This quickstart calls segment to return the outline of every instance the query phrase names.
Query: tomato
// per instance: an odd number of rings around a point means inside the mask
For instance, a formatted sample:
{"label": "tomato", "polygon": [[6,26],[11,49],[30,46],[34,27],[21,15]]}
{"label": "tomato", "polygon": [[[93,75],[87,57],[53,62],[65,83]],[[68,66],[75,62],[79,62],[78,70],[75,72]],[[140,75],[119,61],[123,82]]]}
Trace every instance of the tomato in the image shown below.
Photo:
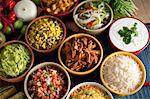
{"label": "tomato", "polygon": [[6,3],[7,1],[7,6],[8,6],[10,11],[13,10],[13,9],[16,4],[17,3],[13,0],[7,0]]}
{"label": "tomato", "polygon": [[9,13],[8,17],[10,21],[15,22],[16,18],[16,15],[14,11],[13,11]]}
{"label": "tomato", "polygon": [[91,28],[93,25],[94,21],[92,21],[88,23],[87,26],[89,28]]}
{"label": "tomato", "polygon": [[92,10],[94,8],[90,6],[87,6],[86,9],[88,10]]}

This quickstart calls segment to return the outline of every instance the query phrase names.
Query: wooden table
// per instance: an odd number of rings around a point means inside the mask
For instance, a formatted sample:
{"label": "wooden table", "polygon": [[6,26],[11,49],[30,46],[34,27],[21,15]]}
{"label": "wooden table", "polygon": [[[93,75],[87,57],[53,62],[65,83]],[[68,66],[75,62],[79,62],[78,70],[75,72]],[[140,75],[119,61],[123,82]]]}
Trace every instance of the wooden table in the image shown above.
{"label": "wooden table", "polygon": [[141,20],[145,23],[150,23],[150,0],[134,0],[135,3],[138,9],[136,17],[137,18]]}

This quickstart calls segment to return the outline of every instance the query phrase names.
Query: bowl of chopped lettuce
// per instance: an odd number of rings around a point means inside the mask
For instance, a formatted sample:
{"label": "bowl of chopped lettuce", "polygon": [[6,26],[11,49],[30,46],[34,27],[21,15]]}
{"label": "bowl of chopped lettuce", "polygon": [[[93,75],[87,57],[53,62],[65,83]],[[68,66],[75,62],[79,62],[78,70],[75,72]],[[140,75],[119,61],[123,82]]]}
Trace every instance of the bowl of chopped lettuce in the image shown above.
{"label": "bowl of chopped lettuce", "polygon": [[7,42],[0,46],[0,79],[5,80],[3,81],[14,83],[22,81],[25,77],[27,73],[31,68],[34,62],[34,55],[30,47],[25,43],[21,41],[15,40]]}
{"label": "bowl of chopped lettuce", "polygon": [[74,20],[78,27],[79,27],[89,33],[95,35],[97,35],[104,31],[107,27],[108,28],[111,23],[112,23],[113,19],[113,12],[111,7],[106,3],[100,1],[94,0],[86,0],[88,1],[84,1],[79,4],[76,8],[73,13],[73,16]]}

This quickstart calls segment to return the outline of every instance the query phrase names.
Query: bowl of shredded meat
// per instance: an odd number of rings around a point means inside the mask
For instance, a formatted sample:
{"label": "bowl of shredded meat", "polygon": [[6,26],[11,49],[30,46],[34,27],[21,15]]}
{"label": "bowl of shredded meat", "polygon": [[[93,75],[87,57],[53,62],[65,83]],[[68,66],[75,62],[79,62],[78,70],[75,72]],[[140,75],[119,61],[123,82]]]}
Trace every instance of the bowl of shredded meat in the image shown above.
{"label": "bowl of shredded meat", "polygon": [[79,75],[85,75],[90,73],[94,71],[100,64],[102,60],[103,56],[103,49],[99,41],[94,37],[88,34],[80,33],[79,34],[75,34],[69,37],[63,42],[62,43],[59,48],[58,53],[58,57],[61,64],[66,70],[72,74]]}

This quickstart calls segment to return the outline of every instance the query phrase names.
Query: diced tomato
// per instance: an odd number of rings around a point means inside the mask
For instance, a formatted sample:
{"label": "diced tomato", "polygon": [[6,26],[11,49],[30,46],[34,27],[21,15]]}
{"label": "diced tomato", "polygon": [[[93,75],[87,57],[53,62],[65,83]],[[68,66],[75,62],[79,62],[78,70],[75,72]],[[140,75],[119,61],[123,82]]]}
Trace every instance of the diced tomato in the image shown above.
{"label": "diced tomato", "polygon": [[93,7],[89,6],[87,6],[86,9],[89,10],[93,10]]}
{"label": "diced tomato", "polygon": [[88,23],[87,26],[89,28],[91,28],[93,25],[94,21],[92,21]]}

